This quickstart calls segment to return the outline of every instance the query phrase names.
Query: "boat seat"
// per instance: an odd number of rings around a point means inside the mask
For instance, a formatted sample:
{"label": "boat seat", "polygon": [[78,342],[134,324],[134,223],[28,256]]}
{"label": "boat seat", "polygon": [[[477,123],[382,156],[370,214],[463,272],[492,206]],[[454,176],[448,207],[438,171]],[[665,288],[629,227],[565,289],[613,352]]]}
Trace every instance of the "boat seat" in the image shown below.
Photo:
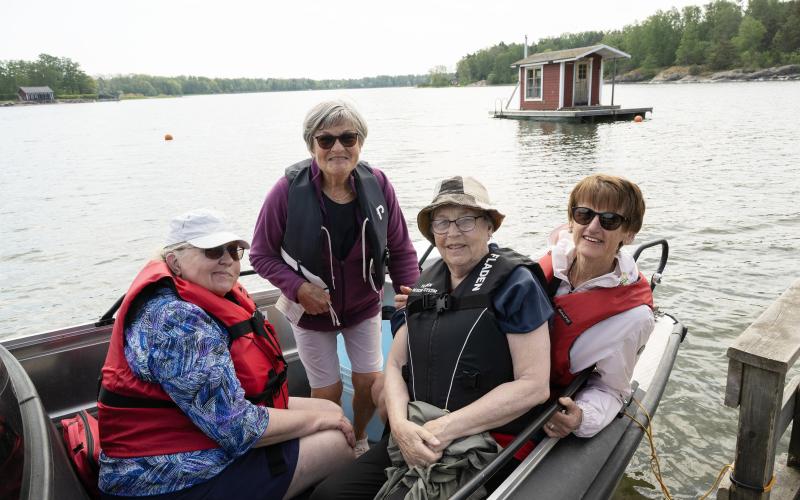
{"label": "boat seat", "polygon": [[21,365],[4,347],[0,344],[0,415],[5,420],[6,434],[12,432],[22,437],[24,463],[19,479],[19,500],[86,500],[90,498],[83,488],[72,467],[61,437],[44,408],[35,387]]}

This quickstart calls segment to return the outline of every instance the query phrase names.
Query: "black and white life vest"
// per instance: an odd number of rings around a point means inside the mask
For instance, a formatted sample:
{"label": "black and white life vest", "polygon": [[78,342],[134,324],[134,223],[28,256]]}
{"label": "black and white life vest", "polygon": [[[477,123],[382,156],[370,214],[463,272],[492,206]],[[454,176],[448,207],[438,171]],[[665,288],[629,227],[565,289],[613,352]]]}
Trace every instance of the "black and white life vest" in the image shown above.
{"label": "black and white life vest", "polygon": [[[307,159],[287,167],[285,174],[289,182],[287,223],[282,244],[282,256],[288,265],[311,282],[324,281],[323,277],[324,263],[322,258],[323,236],[328,230],[324,225],[322,209],[312,178],[312,159]],[[381,187],[371,167],[365,162],[359,162],[352,174],[362,221],[360,231],[361,240],[367,244],[362,256],[363,260],[363,278],[370,281],[373,288],[376,292],[380,291],[385,281],[385,268],[388,260],[387,239],[388,221],[387,204]],[[335,288],[333,283],[327,283],[328,288]]]}
{"label": "black and white life vest", "polygon": [[[409,296],[407,308],[408,348],[408,363],[403,369],[410,397],[453,412],[472,403],[499,385],[514,380],[513,364],[506,336],[500,329],[496,319],[492,302],[494,294],[518,266],[526,266],[541,283],[543,276],[537,264],[512,250],[491,246],[490,251],[459,285],[455,290],[450,290],[450,272],[442,260],[425,270]],[[515,434],[525,428],[531,414],[525,414],[493,431]]]}

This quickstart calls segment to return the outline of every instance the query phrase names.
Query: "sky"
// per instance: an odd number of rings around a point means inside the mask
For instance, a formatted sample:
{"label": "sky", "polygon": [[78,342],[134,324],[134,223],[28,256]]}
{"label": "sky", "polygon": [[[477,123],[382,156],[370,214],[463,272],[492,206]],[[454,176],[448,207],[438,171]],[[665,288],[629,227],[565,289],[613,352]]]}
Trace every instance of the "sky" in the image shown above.
{"label": "sky", "polygon": [[526,34],[530,43],[542,38],[569,32],[619,29],[647,18],[659,10],[709,3],[689,0],[563,0],[556,2],[496,0],[409,0],[388,2],[384,0],[277,0],[192,0],[86,1],[40,0],[24,5],[30,12],[7,8],[8,17],[0,22],[0,60],[33,60],[41,53],[73,59],[92,76],[137,73],[164,76],[190,75],[216,77],[339,79],[381,75],[425,74],[435,66],[444,65],[452,72],[461,57],[501,42],[522,43]]}

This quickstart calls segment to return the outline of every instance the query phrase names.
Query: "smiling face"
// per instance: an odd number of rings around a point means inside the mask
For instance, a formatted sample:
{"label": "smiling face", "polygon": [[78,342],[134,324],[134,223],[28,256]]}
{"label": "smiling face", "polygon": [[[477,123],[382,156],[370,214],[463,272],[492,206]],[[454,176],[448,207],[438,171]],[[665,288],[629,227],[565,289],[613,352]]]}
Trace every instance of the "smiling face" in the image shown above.
{"label": "smiling face", "polygon": [[437,209],[431,214],[431,220],[443,219],[454,220],[466,216],[483,216],[476,219],[475,229],[465,232],[460,231],[455,223],[451,223],[446,234],[434,234],[435,245],[443,260],[448,266],[454,275],[466,275],[488,252],[488,242],[491,237],[492,231],[489,219],[484,212],[470,208],[452,205],[448,205]]}
{"label": "smiling face", "polygon": [[[604,263],[612,261],[623,244],[627,244],[633,241],[634,234],[625,230],[625,224],[614,230],[607,230],[601,227],[599,216],[595,216],[588,225],[581,225],[574,220],[570,221],[570,225],[577,258]],[[579,202],[577,206],[586,207],[598,212],[613,212],[625,215],[617,207],[596,206],[589,202]]]}
{"label": "smiling face", "polygon": [[[313,150],[312,152],[317,164],[324,175],[334,179],[342,179],[347,177],[357,165],[361,149],[361,136],[353,147],[344,147],[338,139],[330,149],[325,149],[321,148],[315,138],[313,144]],[[339,136],[346,132],[357,132],[355,127],[348,123],[344,123],[318,130],[312,135],[316,136],[325,135]]]}
{"label": "smiling face", "polygon": [[191,247],[166,254],[166,261],[173,273],[188,281],[207,289],[219,296],[223,296],[232,289],[239,276],[240,270],[240,261],[234,260],[227,251],[218,259],[211,259],[205,256],[203,249]]}

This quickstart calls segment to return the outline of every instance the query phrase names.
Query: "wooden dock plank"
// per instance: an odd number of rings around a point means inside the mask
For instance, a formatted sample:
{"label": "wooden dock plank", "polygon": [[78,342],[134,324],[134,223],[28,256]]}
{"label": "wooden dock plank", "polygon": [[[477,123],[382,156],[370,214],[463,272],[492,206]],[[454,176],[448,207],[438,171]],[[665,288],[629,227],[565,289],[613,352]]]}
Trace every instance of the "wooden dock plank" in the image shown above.
{"label": "wooden dock plank", "polygon": [[785,374],[797,359],[800,354],[800,289],[800,279],[798,279],[752,324],[736,340],[728,350],[728,357],[747,365],[759,367],[768,370]]}

